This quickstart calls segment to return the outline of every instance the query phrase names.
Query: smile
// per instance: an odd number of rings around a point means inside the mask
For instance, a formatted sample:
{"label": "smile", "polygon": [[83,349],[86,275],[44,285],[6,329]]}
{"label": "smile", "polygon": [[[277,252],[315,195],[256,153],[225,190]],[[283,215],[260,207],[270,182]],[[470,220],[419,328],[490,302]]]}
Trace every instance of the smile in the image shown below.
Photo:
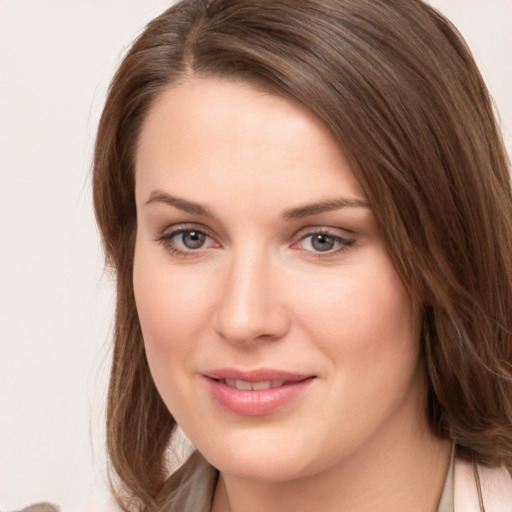
{"label": "smile", "polygon": [[268,389],[275,388],[282,386],[285,382],[284,380],[270,380],[255,382],[233,379],[222,379],[218,381],[231,388],[234,388],[238,390],[264,390]]}
{"label": "smile", "polygon": [[289,373],[275,370],[259,370],[244,372],[234,369],[224,369],[206,373],[208,374],[203,375],[210,393],[217,404],[230,413],[246,416],[262,416],[278,411],[296,400],[308,389],[315,379],[315,376]]}

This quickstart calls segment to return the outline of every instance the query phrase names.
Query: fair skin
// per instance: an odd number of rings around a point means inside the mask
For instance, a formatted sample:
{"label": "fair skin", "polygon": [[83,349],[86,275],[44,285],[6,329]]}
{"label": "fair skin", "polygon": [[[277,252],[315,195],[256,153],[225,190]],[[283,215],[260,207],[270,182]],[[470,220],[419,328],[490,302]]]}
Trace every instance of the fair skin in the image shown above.
{"label": "fair skin", "polygon": [[[436,511],[449,460],[450,445],[432,434],[425,413],[425,377],[420,352],[418,314],[384,247],[377,225],[364,193],[330,131],[302,105],[229,80],[191,78],[159,95],[143,125],[136,158],[137,235],[134,268],[134,291],[151,372],[163,400],[189,439],[220,472],[213,512],[392,511]],[[293,375],[287,383],[280,372]]]}

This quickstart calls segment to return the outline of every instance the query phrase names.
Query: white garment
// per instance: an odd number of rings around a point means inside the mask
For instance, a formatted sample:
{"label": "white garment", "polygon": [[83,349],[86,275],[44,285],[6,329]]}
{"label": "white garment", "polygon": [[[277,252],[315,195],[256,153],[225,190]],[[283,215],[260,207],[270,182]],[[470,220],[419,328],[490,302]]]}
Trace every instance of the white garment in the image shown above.
{"label": "white garment", "polygon": [[489,468],[481,465],[477,465],[482,494],[484,509],[481,509],[479,500],[477,483],[474,464],[468,461],[459,458],[455,458],[454,477],[454,512],[494,512],[512,512],[512,477],[504,467]]}

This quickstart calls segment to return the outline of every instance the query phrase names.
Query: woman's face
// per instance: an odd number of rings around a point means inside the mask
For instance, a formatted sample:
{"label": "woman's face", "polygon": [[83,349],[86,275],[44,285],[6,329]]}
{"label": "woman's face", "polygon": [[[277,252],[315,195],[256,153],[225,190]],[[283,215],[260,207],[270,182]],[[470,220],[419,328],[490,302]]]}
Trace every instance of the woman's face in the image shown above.
{"label": "woman's face", "polygon": [[408,294],[385,249],[366,197],[329,130],[306,107],[243,84],[217,79],[195,79],[162,93],[145,119],[136,158],[137,235],[134,268],[134,289],[149,365],[157,387],[165,403],[191,441],[211,463],[225,473],[247,478],[281,481],[318,473],[382,450],[425,425],[424,377],[419,352],[418,319]]}

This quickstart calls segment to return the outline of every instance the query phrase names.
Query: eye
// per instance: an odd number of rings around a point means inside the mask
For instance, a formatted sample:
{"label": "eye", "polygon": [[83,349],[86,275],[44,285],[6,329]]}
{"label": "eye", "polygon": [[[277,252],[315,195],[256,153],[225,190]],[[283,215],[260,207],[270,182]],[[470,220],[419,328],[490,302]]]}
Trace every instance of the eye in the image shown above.
{"label": "eye", "polygon": [[178,240],[182,243],[182,245],[189,249],[198,249],[202,247],[205,243],[207,239],[207,235],[202,232],[194,230],[188,230],[183,232],[177,236]]}
{"label": "eye", "polygon": [[321,252],[332,250],[336,244],[336,240],[332,237],[325,234],[321,233],[319,234],[311,235],[307,237],[309,240],[309,244],[312,248],[314,250]]}
{"label": "eye", "polygon": [[313,253],[329,255],[335,254],[346,249],[352,245],[355,241],[327,231],[320,231],[313,233],[309,233],[301,237],[300,241],[295,246],[300,249]]}
{"label": "eye", "polygon": [[193,256],[201,254],[202,250],[218,247],[219,245],[216,241],[203,230],[193,227],[180,227],[170,232],[164,234],[156,240],[161,242],[166,249],[172,253],[182,256]]}

